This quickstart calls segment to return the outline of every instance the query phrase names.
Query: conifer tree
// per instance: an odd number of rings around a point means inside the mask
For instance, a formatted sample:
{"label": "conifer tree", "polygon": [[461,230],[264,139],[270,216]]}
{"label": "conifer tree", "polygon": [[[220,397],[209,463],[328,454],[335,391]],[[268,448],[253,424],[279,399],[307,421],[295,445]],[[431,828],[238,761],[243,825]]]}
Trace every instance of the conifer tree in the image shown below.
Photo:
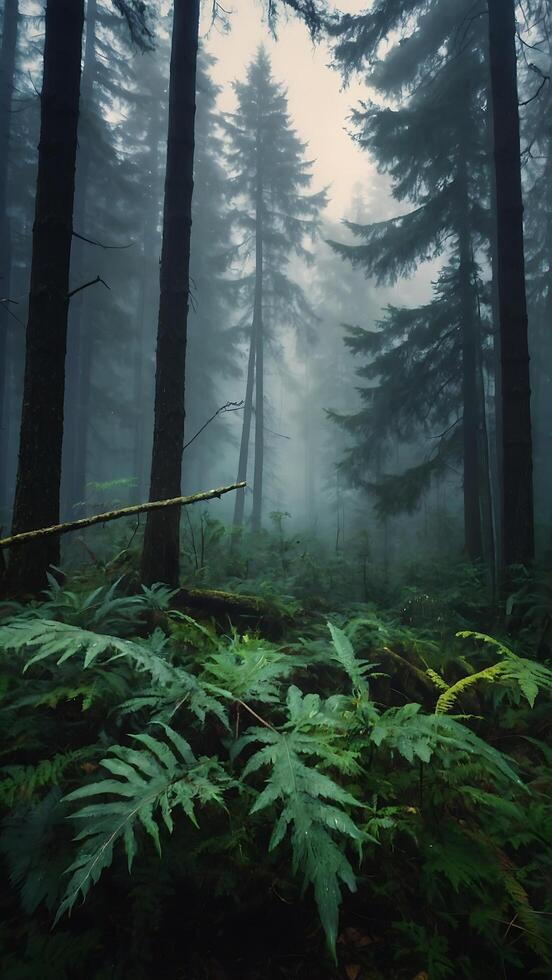
{"label": "conifer tree", "polygon": [[[307,194],[311,179],[310,163],[305,159],[306,146],[292,128],[284,89],[272,78],[270,62],[265,49],[261,47],[248,69],[246,80],[235,84],[237,107],[235,112],[227,116],[225,126],[229,141],[228,159],[232,175],[231,189],[236,201],[235,222],[245,236],[246,244],[254,258],[253,270],[243,281],[247,306],[251,313],[249,351],[243,422],[237,480],[246,479],[252,418],[255,426],[252,529],[259,532],[262,522],[264,459],[264,359],[267,348],[281,323],[303,330],[313,315],[303,290],[288,274],[288,265],[292,254],[307,260],[309,255],[304,238],[316,234],[320,212],[325,203],[325,192]],[[234,525],[242,525],[244,514],[244,492],[237,493],[234,517]]]}
{"label": "conifer tree", "polygon": [[532,448],[527,303],[526,299],[519,119],[516,52],[515,0],[489,0],[489,41],[494,150],[497,234],[497,274],[501,361],[502,453],[502,534],[503,562],[505,566],[530,563],[534,554]]}
{"label": "conifer tree", "polygon": [[7,195],[8,165],[11,123],[12,96],[14,84],[18,25],[18,0],[5,0],[2,24],[2,41],[0,51],[0,504],[5,493],[5,473],[7,462],[6,441],[7,429],[6,410],[7,350],[7,338],[10,327],[11,274],[12,259],[11,252],[11,232],[8,214]]}
{"label": "conifer tree", "polygon": [[[377,382],[363,392],[367,408],[354,418],[341,420],[361,439],[349,459],[349,471],[354,480],[374,484],[365,467],[391,436],[410,443],[433,437],[425,459],[380,485],[380,506],[392,511],[415,507],[431,479],[446,472],[453,459],[462,459],[466,553],[474,560],[482,556],[485,535],[487,557],[492,561],[492,530],[482,369],[485,326],[481,315],[482,291],[476,256],[488,243],[489,227],[484,105],[485,73],[484,36],[479,20],[467,17],[469,3],[459,0],[454,4],[435,2],[429,12],[419,2],[400,7],[377,3],[372,13],[343,20],[336,52],[346,74],[366,62],[371,66],[370,79],[384,96],[404,97],[398,108],[367,104],[355,113],[361,143],[373,153],[381,169],[391,174],[395,199],[415,204],[415,209],[394,219],[364,226],[348,224],[363,245],[332,244],[335,249],[378,281],[394,282],[429,258],[448,256],[435,287],[435,301],[415,311],[390,308],[377,336],[360,329],[347,338],[350,348],[373,359],[361,373]],[[380,41],[402,25],[407,14],[417,17],[412,35],[391,47],[384,58],[378,59]]]}
{"label": "conifer tree", "polygon": [[[169,98],[169,109],[162,248],[160,271],[160,294],[156,362],[156,378],[150,500],[180,496],[182,458],[184,439],[184,392],[188,309],[190,298],[190,243],[191,239],[195,113],[196,109],[196,73],[199,20],[199,0],[193,0],[191,10],[185,0],[174,0]],[[146,525],[142,561],[142,579],[146,584],[161,581],[171,585],[179,584],[179,508],[149,513]]]}
{"label": "conifer tree", "polygon": [[[12,529],[14,533],[55,524],[59,521],[59,501],[63,428],[64,377],[69,293],[69,264],[71,243],[84,7],[84,0],[47,0],[43,82],[41,100],[41,124],[30,293],[26,340],[26,360],[18,471]],[[45,585],[48,567],[59,563],[59,540],[55,537],[46,537],[10,555],[9,578],[11,587],[37,591]]]}
{"label": "conifer tree", "polygon": [[552,11],[540,4],[530,6],[531,24],[538,24],[532,34],[531,58],[521,79],[520,89],[522,122],[525,187],[524,201],[525,205],[526,263],[529,315],[531,365],[531,408],[533,439],[535,509],[536,522],[552,527],[552,512],[549,489],[552,479],[552,458],[550,452],[552,433],[552,111],[552,87],[548,79],[552,78]]}

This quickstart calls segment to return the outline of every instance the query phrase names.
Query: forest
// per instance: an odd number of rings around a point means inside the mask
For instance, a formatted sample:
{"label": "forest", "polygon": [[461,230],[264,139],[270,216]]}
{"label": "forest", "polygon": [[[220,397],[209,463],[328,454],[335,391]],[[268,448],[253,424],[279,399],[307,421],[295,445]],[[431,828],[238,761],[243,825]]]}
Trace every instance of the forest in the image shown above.
{"label": "forest", "polygon": [[552,977],[552,9],[550,0],[89,0],[0,0],[0,974],[3,980],[521,980]]}

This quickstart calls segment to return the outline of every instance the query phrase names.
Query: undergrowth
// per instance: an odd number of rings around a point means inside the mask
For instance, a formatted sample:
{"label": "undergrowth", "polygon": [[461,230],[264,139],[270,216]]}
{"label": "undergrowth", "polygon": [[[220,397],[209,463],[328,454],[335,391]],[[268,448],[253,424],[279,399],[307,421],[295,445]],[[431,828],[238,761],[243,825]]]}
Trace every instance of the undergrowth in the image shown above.
{"label": "undergrowth", "polygon": [[161,585],[126,595],[121,580],[86,589],[78,575],[73,586],[52,580],[42,603],[3,606],[0,634],[2,856],[8,883],[2,894],[1,973],[8,978],[87,976],[92,980],[151,977],[163,950],[163,976],[178,978],[331,977],[382,980],[550,976],[552,965],[550,711],[552,676],[545,647],[531,651],[531,631],[524,622],[517,647],[505,628],[494,638],[483,630],[481,596],[468,577],[459,590],[450,578],[437,596],[410,588],[385,610],[358,600],[339,612],[328,609],[328,592],[306,616],[304,596],[292,595],[297,613],[279,642],[200,619],[170,605],[175,594]]}

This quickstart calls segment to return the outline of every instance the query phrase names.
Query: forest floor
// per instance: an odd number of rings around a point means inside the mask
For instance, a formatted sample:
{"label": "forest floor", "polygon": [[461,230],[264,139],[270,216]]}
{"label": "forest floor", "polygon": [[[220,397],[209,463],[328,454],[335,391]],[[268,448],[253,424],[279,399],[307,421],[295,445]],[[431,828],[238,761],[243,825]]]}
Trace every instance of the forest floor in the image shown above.
{"label": "forest floor", "polygon": [[552,966],[551,591],[547,576],[524,576],[504,607],[490,601],[483,570],[460,563],[411,566],[392,584],[364,562],[295,547],[281,532],[231,547],[225,529],[212,523],[184,554],[186,592],[140,586],[136,579],[137,552],[95,539],[89,564],[75,567],[61,583],[54,578],[40,601],[5,603],[0,610],[2,762],[0,796],[3,817],[0,847],[7,874],[1,897],[0,972],[8,980],[88,977],[92,980],[163,977],[186,980],[268,980],[272,978],[395,980],[551,976]]}

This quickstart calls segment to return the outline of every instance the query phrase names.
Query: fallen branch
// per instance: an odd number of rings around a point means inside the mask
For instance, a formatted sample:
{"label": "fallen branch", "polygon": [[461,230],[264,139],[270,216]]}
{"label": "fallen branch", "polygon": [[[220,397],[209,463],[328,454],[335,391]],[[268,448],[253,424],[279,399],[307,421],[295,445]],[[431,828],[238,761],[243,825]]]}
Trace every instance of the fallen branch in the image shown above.
{"label": "fallen branch", "polygon": [[228,486],[220,487],[210,491],[206,491],[190,496],[172,498],[165,500],[149,502],[130,506],[116,510],[66,523],[56,525],[41,529],[24,532],[0,539],[0,550],[26,543],[47,535],[63,534],[97,524],[101,524],[121,518],[173,506],[184,506],[220,497],[225,494],[246,487],[245,481]]}

